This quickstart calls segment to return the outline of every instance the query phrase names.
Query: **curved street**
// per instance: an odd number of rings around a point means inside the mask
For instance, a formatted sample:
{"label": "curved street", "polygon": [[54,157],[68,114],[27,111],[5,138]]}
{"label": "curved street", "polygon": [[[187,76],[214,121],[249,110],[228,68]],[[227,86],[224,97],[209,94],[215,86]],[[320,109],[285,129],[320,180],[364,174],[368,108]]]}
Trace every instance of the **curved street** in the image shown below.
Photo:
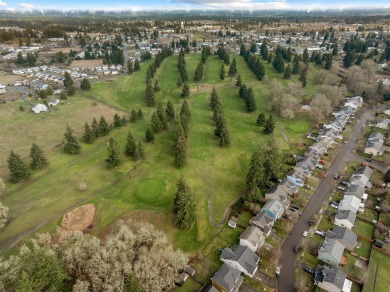
{"label": "curved street", "polygon": [[334,186],[333,182],[334,180],[333,176],[339,171],[343,169],[346,162],[355,159],[355,155],[353,154],[353,150],[356,144],[362,128],[368,119],[371,117],[372,109],[367,109],[353,129],[346,144],[343,144],[341,149],[328,170],[328,176],[322,180],[306,206],[303,210],[301,215],[282,245],[282,255],[279,263],[281,271],[279,278],[277,279],[278,291],[282,292],[293,291],[297,291],[295,287],[295,268],[297,255],[294,251],[294,247],[299,244],[303,236],[303,232],[309,229],[308,223],[312,215],[319,213],[322,206],[329,193],[333,190]]}

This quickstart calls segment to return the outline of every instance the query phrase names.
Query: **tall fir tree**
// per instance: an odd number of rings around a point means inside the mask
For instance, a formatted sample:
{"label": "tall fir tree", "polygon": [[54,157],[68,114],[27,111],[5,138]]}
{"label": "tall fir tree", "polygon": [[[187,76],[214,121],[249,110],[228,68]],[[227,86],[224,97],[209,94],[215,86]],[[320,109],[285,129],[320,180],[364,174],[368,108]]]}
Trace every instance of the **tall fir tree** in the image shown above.
{"label": "tall fir tree", "polygon": [[219,145],[223,147],[226,147],[230,145],[230,136],[226,120],[223,118],[221,121],[222,124],[220,136]]}
{"label": "tall fir tree", "polygon": [[167,120],[171,121],[175,120],[175,109],[171,101],[172,100],[168,100],[165,112],[166,114]]}
{"label": "tall fir tree", "polygon": [[180,113],[179,116],[179,123],[182,127],[184,131],[185,136],[186,138],[188,137],[189,127],[189,122],[188,118],[184,115]]}
{"label": "tall fir tree", "polygon": [[194,81],[198,82],[202,80],[203,76],[204,67],[202,62],[199,62],[196,68],[194,76]]}
{"label": "tall fir tree", "polygon": [[236,60],[234,57],[233,60],[229,68],[228,75],[231,77],[235,76],[237,72],[237,67]]}
{"label": "tall fir tree", "polygon": [[18,182],[25,179],[29,178],[31,172],[28,166],[23,160],[20,155],[17,154],[12,151],[11,151],[7,161],[8,163],[8,167],[10,174],[10,181],[14,183]]}
{"label": "tall fir tree", "polygon": [[140,70],[140,63],[138,59],[136,59],[134,63],[134,71],[136,71]]}
{"label": "tall fir tree", "polygon": [[246,108],[248,112],[253,112],[257,110],[256,99],[255,101],[253,89],[250,87],[247,92],[245,100]]}
{"label": "tall fir tree", "polygon": [[30,168],[34,170],[37,169],[41,169],[45,168],[48,164],[48,162],[46,158],[42,149],[35,143],[33,143],[31,148],[30,151],[30,157],[31,159]]}
{"label": "tall fir tree", "polygon": [[119,145],[116,140],[112,139],[114,138],[109,138],[108,142],[108,146],[107,151],[108,151],[108,155],[105,161],[106,161],[106,167],[109,169],[111,169],[119,165],[121,161],[120,150]]}
{"label": "tall fir tree", "polygon": [[215,87],[213,87],[212,92],[210,96],[210,106],[211,110],[213,110],[214,111],[217,105],[220,103],[218,94]]}
{"label": "tall fir tree", "polygon": [[268,59],[268,55],[269,55],[267,43],[265,39],[263,39],[262,44],[260,49],[260,53],[263,59],[263,60],[267,60]]}
{"label": "tall fir tree", "polygon": [[300,82],[301,80],[302,87],[306,87],[307,83],[307,76],[308,70],[306,65],[300,72],[299,77]]}
{"label": "tall fir tree", "polygon": [[266,121],[265,114],[262,112],[261,112],[258,117],[256,123],[259,126],[264,126]]}
{"label": "tall fir tree", "polygon": [[145,157],[145,153],[144,148],[140,141],[138,141],[137,148],[140,159],[144,159]]}
{"label": "tall fir tree", "polygon": [[129,131],[127,135],[127,140],[125,148],[125,154],[128,156],[133,157],[134,155],[135,150],[136,146],[135,140],[133,135],[131,131]]}
{"label": "tall fir tree", "polygon": [[220,79],[223,80],[224,80],[226,72],[225,73],[225,68],[223,64],[222,63],[220,70]]}
{"label": "tall fir tree", "polygon": [[92,144],[95,140],[95,133],[94,135],[93,131],[87,122],[86,122],[84,127],[84,131],[83,138],[84,142],[87,143]]}
{"label": "tall fir tree", "polygon": [[238,87],[241,87],[242,83],[241,75],[239,74],[237,78],[236,84],[234,84]]}
{"label": "tall fir tree", "polygon": [[298,74],[300,70],[299,58],[298,55],[295,55],[294,60],[293,58],[293,63],[292,74]]}
{"label": "tall fir tree", "polygon": [[156,133],[162,130],[162,124],[160,119],[157,113],[158,112],[153,112],[151,119],[150,126],[154,133]]}
{"label": "tall fir tree", "polygon": [[146,87],[145,94],[145,102],[148,107],[152,107],[156,105],[154,89],[152,84],[150,83],[152,82],[148,82]]}
{"label": "tall fir tree", "polygon": [[290,64],[288,64],[285,70],[283,78],[286,79],[290,79],[291,77],[291,73],[292,75],[291,71],[291,67]]}
{"label": "tall fir tree", "polygon": [[133,61],[131,60],[129,60],[127,65],[128,69],[128,73],[129,75],[133,73],[134,72],[134,68]]}
{"label": "tall fir tree", "polygon": [[196,220],[196,204],[192,193],[189,187],[182,176],[177,183],[177,190],[175,194],[174,200],[174,204],[175,224],[178,228],[183,229],[189,229],[193,225]]}
{"label": "tall fir tree", "polygon": [[144,117],[143,114],[142,110],[140,107],[138,110],[138,120],[144,119],[142,118]]}
{"label": "tall fir tree", "polygon": [[273,55],[271,52],[268,56],[268,58],[267,63],[270,64],[273,62]]}
{"label": "tall fir tree", "polygon": [[83,78],[80,84],[80,89],[83,90],[87,91],[91,89],[91,85],[88,79],[84,78]]}
{"label": "tall fir tree", "polygon": [[179,123],[177,130],[175,141],[174,155],[175,155],[174,163],[176,167],[181,168],[185,166],[187,161],[186,152],[187,145],[186,144],[186,138],[184,130],[181,124]]}
{"label": "tall fir tree", "polygon": [[128,120],[132,123],[135,123],[138,119],[138,113],[134,110],[136,109],[132,109],[130,115],[130,119]]}
{"label": "tall fir tree", "polygon": [[145,134],[145,141],[148,143],[154,143],[155,137],[155,135],[153,129],[149,126],[146,131]]}
{"label": "tall fir tree", "polygon": [[284,64],[283,58],[281,53],[277,53],[277,54],[272,64],[274,68],[278,73],[282,73],[284,70],[285,69]]}
{"label": "tall fir tree", "polygon": [[122,120],[118,114],[116,113],[115,113],[114,118],[114,120],[113,124],[115,128],[119,128],[122,127]]}
{"label": "tall fir tree", "polygon": [[70,154],[79,154],[81,151],[81,147],[80,145],[73,134],[73,131],[70,126],[71,125],[67,125],[66,131],[64,135],[65,141],[64,148],[64,152]]}
{"label": "tall fir tree", "polygon": [[303,52],[303,62],[307,65],[309,62],[310,58],[309,53],[307,48],[305,48],[305,50]]}
{"label": "tall fir tree", "polygon": [[94,117],[91,125],[91,129],[93,134],[95,138],[95,139],[99,137],[101,135],[100,133],[100,129],[99,124],[95,118]]}
{"label": "tall fir tree", "polygon": [[190,91],[189,87],[187,83],[184,83],[182,90],[181,97],[185,97],[189,96],[190,92]]}
{"label": "tall fir tree", "polygon": [[161,123],[162,130],[163,129],[167,129],[168,127],[168,123],[167,119],[163,106],[161,102],[159,102],[157,106],[157,114]]}
{"label": "tall fir tree", "polygon": [[154,85],[154,92],[157,92],[161,90],[161,89],[159,85],[158,81],[156,78]]}
{"label": "tall fir tree", "polygon": [[266,134],[272,134],[275,128],[275,122],[271,114],[268,119],[267,119],[265,123],[263,132]]}
{"label": "tall fir tree", "polygon": [[189,107],[189,106],[186,100],[183,101],[185,102],[183,102],[181,107],[180,114],[185,116],[187,119],[188,121],[191,117],[191,113]]}
{"label": "tall fir tree", "polygon": [[109,125],[103,116],[101,116],[99,123],[99,132],[101,136],[105,136],[105,135],[109,134],[110,130],[110,126]]}

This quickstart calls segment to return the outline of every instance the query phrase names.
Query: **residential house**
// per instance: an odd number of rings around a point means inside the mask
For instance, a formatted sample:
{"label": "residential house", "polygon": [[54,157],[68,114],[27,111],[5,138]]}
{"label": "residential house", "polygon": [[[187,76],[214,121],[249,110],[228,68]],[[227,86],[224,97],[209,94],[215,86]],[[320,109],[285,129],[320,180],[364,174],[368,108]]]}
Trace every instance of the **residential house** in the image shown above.
{"label": "residential house", "polygon": [[343,200],[340,201],[338,208],[340,210],[349,210],[355,213],[357,213],[359,209],[361,201],[358,197],[353,196],[349,195],[350,196],[344,196]]}
{"label": "residential house", "polygon": [[375,125],[376,128],[384,129],[388,129],[388,125],[390,121],[387,119],[378,119]]}
{"label": "residential house", "polygon": [[324,240],[320,246],[318,252],[318,259],[333,266],[337,267],[342,258],[344,250],[345,249],[343,244],[341,244],[338,240],[334,239],[324,239]]}
{"label": "residential house", "polygon": [[60,101],[57,99],[52,99],[50,100],[49,100],[47,104],[49,105],[47,106],[54,106],[58,105]]}
{"label": "residential house", "polygon": [[267,201],[266,204],[265,204],[262,209],[263,210],[271,217],[275,220],[280,219],[283,214],[285,210],[283,207],[282,203],[277,200],[274,199]]}
{"label": "residential house", "polygon": [[294,195],[295,194],[298,192],[298,187],[286,178],[284,178],[279,184],[280,187],[290,196]]}
{"label": "residential house", "polygon": [[240,239],[240,245],[245,246],[252,250],[254,252],[260,248],[263,244],[265,240],[265,237],[263,233],[259,228],[252,226],[248,226],[245,231],[241,234]]}
{"label": "residential house", "polygon": [[227,248],[223,249],[220,258],[222,261],[234,268],[242,272],[246,275],[252,278],[257,270],[260,259],[251,249],[246,246],[236,245],[231,248]]}
{"label": "residential house", "polygon": [[48,88],[48,84],[45,83],[39,80],[34,80],[36,81],[32,81],[30,85],[33,89],[38,90],[40,91],[45,90]]}
{"label": "residential house", "polygon": [[373,155],[374,156],[379,155],[383,155],[384,149],[383,145],[384,141],[384,135],[378,132],[374,132],[370,134],[365,145],[364,153]]}
{"label": "residential house", "polygon": [[314,284],[320,288],[326,291],[333,292],[350,292],[352,286],[352,282],[346,279],[346,273],[336,267],[330,266],[326,266],[318,265],[315,271]]}
{"label": "residential house", "polygon": [[32,111],[35,113],[46,112],[48,110],[46,106],[47,105],[42,104],[39,104],[35,105],[33,108],[32,106]]}
{"label": "residential house", "polygon": [[[314,159],[310,157],[301,157],[303,158],[298,158],[297,161],[296,165],[294,168],[294,169],[298,169],[300,168],[304,169],[308,168],[309,170],[313,171],[318,161],[319,160]],[[301,167],[304,166],[303,168]]]}
{"label": "residential house", "polygon": [[243,278],[240,271],[232,267],[227,264],[223,264],[220,269],[216,272],[212,278],[211,277],[212,285],[220,292],[237,292],[243,281]]}
{"label": "residential house", "polygon": [[373,173],[373,169],[367,166],[362,166],[357,169],[356,174],[362,175],[366,177],[369,180],[371,177]]}
{"label": "residential house", "polygon": [[359,198],[360,200],[364,202],[366,200],[368,196],[365,192],[365,188],[357,184],[353,185],[350,185],[345,192],[344,195],[348,196],[351,195]]}
{"label": "residential house", "polygon": [[349,181],[350,184],[353,185],[357,184],[365,188],[370,189],[371,189],[372,185],[368,177],[364,174],[360,173],[356,173],[352,175]]}
{"label": "residential house", "polygon": [[279,201],[283,205],[284,209],[287,209],[290,204],[289,195],[285,192],[283,188],[278,185],[270,188],[265,194],[265,198],[267,201],[270,200],[274,199]]}
{"label": "residential house", "polygon": [[357,235],[349,229],[347,227],[333,226],[332,230],[327,231],[325,237],[326,240],[333,239],[335,239],[339,241],[347,250],[351,251],[355,248],[357,241]]}
{"label": "residential house", "polygon": [[274,220],[274,219],[267,214],[264,210],[261,210],[257,215],[250,220],[249,224],[258,228],[263,232],[265,236],[269,236],[270,232],[271,232]]}
{"label": "residential house", "polygon": [[287,175],[287,179],[291,181],[294,184],[299,187],[301,187],[304,185],[305,177],[305,176],[302,171],[298,168],[297,169],[291,170]]}
{"label": "residential house", "polygon": [[354,225],[356,218],[356,213],[352,212],[354,211],[346,210],[338,210],[337,214],[335,216],[334,224],[341,227],[346,227],[351,230]]}

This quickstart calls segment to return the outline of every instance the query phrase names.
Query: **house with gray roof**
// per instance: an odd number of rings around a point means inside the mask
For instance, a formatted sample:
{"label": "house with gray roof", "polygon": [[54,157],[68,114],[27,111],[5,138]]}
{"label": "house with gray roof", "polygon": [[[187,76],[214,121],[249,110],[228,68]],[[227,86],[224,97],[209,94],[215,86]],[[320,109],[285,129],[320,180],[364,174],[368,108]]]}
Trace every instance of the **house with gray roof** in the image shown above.
{"label": "house with gray roof", "polygon": [[335,216],[334,224],[341,227],[346,227],[351,230],[354,225],[356,218],[356,213],[352,212],[354,211],[346,210],[338,210],[338,211]]}
{"label": "house with gray roof", "polygon": [[365,176],[369,181],[373,173],[373,169],[368,166],[362,166],[357,169],[356,174],[364,176]]}
{"label": "house with gray roof", "polygon": [[281,203],[277,200],[274,199],[267,201],[266,204],[265,204],[262,209],[263,210],[271,217],[275,220],[280,219],[283,214],[285,210],[283,207],[282,203]]}
{"label": "house with gray roof", "polygon": [[298,168],[295,168],[297,169],[292,170],[288,173],[286,177],[290,181],[298,187],[302,187],[304,184],[305,179],[306,175],[303,172],[303,171]]}
{"label": "house with gray roof", "polygon": [[279,184],[280,187],[283,188],[284,191],[288,193],[289,196],[291,196],[298,192],[298,187],[286,178],[284,178]]}
{"label": "house with gray roof", "polygon": [[361,202],[361,200],[357,197],[349,195],[350,196],[344,196],[343,200],[340,201],[338,208],[340,210],[349,210],[355,213],[356,213],[360,210],[359,209]]}
{"label": "house with gray roof", "polygon": [[227,264],[223,264],[221,267],[214,275],[211,279],[213,285],[218,291],[223,292],[237,292],[243,281],[243,278],[240,271],[232,267]]}
{"label": "house with gray roof", "polygon": [[305,157],[298,160],[297,159],[296,167],[294,167],[294,169],[297,168],[299,169],[301,166],[305,166],[312,171],[315,167],[318,161],[319,160],[314,159],[310,157]]}
{"label": "house with gray roof", "polygon": [[353,174],[350,179],[349,182],[351,185],[355,185],[356,184],[368,189],[371,189],[372,185],[368,178],[365,175],[361,174]]}
{"label": "house with gray roof", "polygon": [[249,224],[258,228],[263,232],[265,236],[268,236],[270,233],[271,232],[274,221],[274,219],[267,214],[264,210],[261,210],[257,215],[250,220]]}
{"label": "house with gray roof", "polygon": [[252,226],[248,226],[245,231],[241,234],[240,239],[240,245],[245,246],[252,250],[254,252],[256,252],[263,244],[265,240],[265,237],[263,233],[259,228]]}
{"label": "house with gray roof", "polygon": [[332,266],[326,266],[318,265],[315,270],[314,284],[320,288],[326,291],[333,292],[350,292],[353,283],[346,278],[347,275],[342,270]]}
{"label": "house with gray roof", "polygon": [[340,262],[345,248],[344,247],[338,240],[334,239],[325,239],[320,246],[318,252],[318,259],[326,263],[337,267],[339,263]]}
{"label": "house with gray roof", "polygon": [[374,156],[379,155],[383,155],[384,151],[384,146],[383,148],[384,140],[384,135],[378,132],[374,132],[372,133],[371,133],[367,140],[366,145],[365,143],[364,153],[373,155]]}
{"label": "house with gray roof", "polygon": [[270,200],[274,199],[279,201],[283,206],[286,210],[290,204],[289,196],[287,192],[281,187],[278,185],[270,188],[265,194],[265,198],[267,201]]}
{"label": "house with gray roof", "polygon": [[252,250],[245,246],[240,245],[236,245],[231,248],[227,248],[223,249],[220,258],[223,262],[236,269],[242,272],[246,275],[252,278],[257,270],[260,259]]}
{"label": "house with gray roof", "polygon": [[378,119],[375,125],[376,128],[384,129],[388,129],[388,126],[390,121],[388,119],[384,119],[380,118],[381,119]]}
{"label": "house with gray roof", "polygon": [[332,230],[327,231],[325,235],[325,239],[327,240],[331,239],[335,239],[339,241],[347,250],[351,251],[355,248],[357,241],[357,235],[349,229],[347,227],[333,226]]}
{"label": "house with gray roof", "polygon": [[365,188],[357,184],[355,185],[350,185],[345,192],[344,195],[348,196],[350,195],[355,196],[362,200],[364,196],[365,192]]}

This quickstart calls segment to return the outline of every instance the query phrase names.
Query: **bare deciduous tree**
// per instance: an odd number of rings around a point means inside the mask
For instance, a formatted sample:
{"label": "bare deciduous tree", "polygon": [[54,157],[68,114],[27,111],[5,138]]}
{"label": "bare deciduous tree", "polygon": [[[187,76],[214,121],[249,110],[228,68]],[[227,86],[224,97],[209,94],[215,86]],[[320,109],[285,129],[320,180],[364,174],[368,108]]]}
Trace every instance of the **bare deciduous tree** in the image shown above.
{"label": "bare deciduous tree", "polygon": [[310,114],[313,119],[318,122],[322,120],[326,117],[332,112],[332,108],[330,100],[324,95],[322,94],[315,94],[314,98],[313,99],[310,104],[311,110],[310,109]]}
{"label": "bare deciduous tree", "polygon": [[272,97],[271,101],[269,103],[269,107],[271,110],[276,112],[276,114],[283,118],[287,119],[291,119],[294,118],[294,114],[299,102],[297,98],[290,94],[286,94],[282,93],[281,95]]}

